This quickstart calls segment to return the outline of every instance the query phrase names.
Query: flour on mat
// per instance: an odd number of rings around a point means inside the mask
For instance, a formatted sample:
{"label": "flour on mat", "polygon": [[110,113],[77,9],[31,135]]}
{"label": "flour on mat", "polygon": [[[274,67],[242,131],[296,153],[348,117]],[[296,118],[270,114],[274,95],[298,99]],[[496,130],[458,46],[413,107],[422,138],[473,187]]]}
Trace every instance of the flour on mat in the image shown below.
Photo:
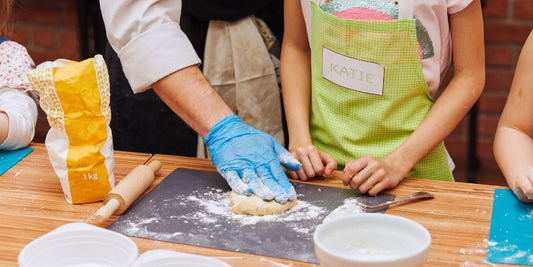
{"label": "flour on mat", "polygon": [[324,218],[324,222],[326,222],[333,219],[350,215],[360,213],[364,213],[363,209],[357,204],[358,200],[355,198],[347,198],[349,199],[345,199],[343,205],[340,206],[333,210],[329,215]]}
{"label": "flour on mat", "polygon": [[504,240],[502,243],[491,241],[488,242],[488,247],[490,247],[492,251],[505,252],[509,252],[512,254],[511,255],[504,258],[503,261],[508,262],[514,262],[520,259],[525,260],[528,265],[533,265],[533,256],[530,250],[525,251],[523,250],[519,250],[517,245],[513,244],[510,243],[509,240]]}
{"label": "flour on mat", "polygon": [[[149,228],[152,223],[164,224],[173,221],[179,221],[183,223],[190,223],[207,226],[205,230],[210,230],[222,227],[229,221],[233,224],[246,225],[252,226],[260,222],[282,222],[295,232],[299,234],[312,235],[315,227],[306,227],[311,225],[316,226],[313,222],[326,216],[327,208],[316,206],[308,202],[302,200],[298,200],[296,205],[291,209],[283,214],[275,215],[256,216],[235,214],[232,210],[229,198],[229,192],[214,188],[210,188],[206,191],[196,191],[187,196],[180,195],[153,206],[152,214],[153,218],[141,218],[124,221],[127,224],[124,230],[128,235],[150,237],[161,240],[168,240],[174,237],[182,235],[190,235],[186,238],[194,238],[188,233],[154,233]],[[159,214],[158,209],[176,205],[186,207],[198,207],[197,209],[181,214],[176,214],[166,218],[162,218]],[[306,221],[310,223],[301,223]]]}
{"label": "flour on mat", "polygon": [[256,216],[235,214],[231,208],[231,204],[229,200],[228,192],[209,191],[204,193],[202,197],[197,197],[195,193],[185,198],[188,202],[193,202],[197,205],[201,206],[209,213],[207,214],[201,210],[192,214],[186,214],[193,219],[201,220],[204,223],[216,223],[217,218],[212,215],[218,215],[224,218],[230,218],[234,222],[243,225],[252,225],[261,222],[274,222],[272,221],[293,222],[318,218],[326,212],[325,208],[312,205],[306,201],[298,200],[296,206],[283,214],[275,215]]}
{"label": "flour on mat", "polygon": [[156,222],[160,222],[162,218],[158,216],[156,217],[148,218],[132,221],[131,220],[125,221],[128,227],[124,228],[124,233],[129,236],[135,236],[140,234],[145,237],[160,240],[168,240],[176,236],[183,235],[179,232],[173,233],[155,233],[148,229],[148,226],[152,223]]}
{"label": "flour on mat", "polygon": [[519,220],[532,220],[533,218],[533,209],[531,209],[527,214],[520,217]]}

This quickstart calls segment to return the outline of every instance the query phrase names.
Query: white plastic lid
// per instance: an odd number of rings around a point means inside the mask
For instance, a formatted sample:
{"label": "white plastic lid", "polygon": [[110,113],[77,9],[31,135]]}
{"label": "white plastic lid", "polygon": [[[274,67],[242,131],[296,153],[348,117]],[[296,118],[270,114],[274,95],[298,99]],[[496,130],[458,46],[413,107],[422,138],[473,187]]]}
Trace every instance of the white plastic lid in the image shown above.
{"label": "white plastic lid", "polygon": [[135,261],[138,255],[138,249],[135,243],[125,235],[88,224],[82,223],[70,223],[62,226],[34,240],[26,245],[21,251],[18,256],[18,262],[21,267],[38,267],[36,266],[63,267],[96,267],[111,266],[116,267],[125,266],[131,266]]}
{"label": "white plastic lid", "polygon": [[165,267],[184,266],[193,267],[230,267],[230,265],[222,261],[212,258],[193,254],[183,253],[174,251],[159,249],[161,250],[151,250],[146,252],[141,255],[133,267],[154,267],[152,266]]}

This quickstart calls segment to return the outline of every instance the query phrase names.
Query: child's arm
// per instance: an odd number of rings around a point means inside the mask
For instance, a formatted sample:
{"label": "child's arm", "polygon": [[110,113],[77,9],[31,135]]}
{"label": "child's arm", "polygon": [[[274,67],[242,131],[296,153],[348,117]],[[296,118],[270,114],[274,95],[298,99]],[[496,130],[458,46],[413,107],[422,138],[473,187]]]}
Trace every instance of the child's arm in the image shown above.
{"label": "child's arm", "polygon": [[27,146],[32,140],[34,136],[37,117],[37,106],[33,99],[26,94],[15,89],[4,88],[0,90],[0,149],[7,150],[17,149]]}
{"label": "child's arm", "polygon": [[494,143],[494,154],[498,164],[502,171],[510,187],[520,200],[524,202],[533,202],[533,121],[531,117],[533,113],[533,30],[529,36],[524,45],[517,64],[515,73],[509,96],[497,128]]}
{"label": "child's arm", "polygon": [[8,136],[9,126],[9,119],[6,113],[0,110],[0,144],[2,144],[7,137]]}
{"label": "child's arm", "polygon": [[444,140],[462,119],[481,94],[484,84],[485,75],[484,62],[484,41],[481,8],[479,0],[475,0],[462,11],[449,16],[453,50],[454,76],[442,94],[435,103],[422,123],[404,143],[384,159],[380,160],[367,157],[348,162],[344,171],[344,184],[359,190],[363,193],[374,195],[383,190],[395,187],[415,165],[439,143]]}
{"label": "child's arm", "polygon": [[33,69],[34,65],[33,61],[24,47],[17,43],[12,41],[6,41],[1,44],[3,53],[0,53],[0,62],[2,62],[3,67],[0,73],[0,148],[5,150],[16,149],[26,146],[32,141],[34,135],[37,116],[37,106],[34,100],[22,90],[30,88],[25,73]]}
{"label": "child's arm", "polygon": [[299,0],[290,0],[284,2],[284,33],[281,57],[281,62],[280,69],[282,81],[282,88],[285,112],[288,126],[289,136],[289,149],[293,154],[302,164],[302,168],[297,172],[289,172],[291,177],[306,180],[317,175],[329,175],[337,168],[337,164],[330,155],[317,150],[312,144],[309,128],[311,77],[310,48],[308,42],[306,29],[300,2]]}

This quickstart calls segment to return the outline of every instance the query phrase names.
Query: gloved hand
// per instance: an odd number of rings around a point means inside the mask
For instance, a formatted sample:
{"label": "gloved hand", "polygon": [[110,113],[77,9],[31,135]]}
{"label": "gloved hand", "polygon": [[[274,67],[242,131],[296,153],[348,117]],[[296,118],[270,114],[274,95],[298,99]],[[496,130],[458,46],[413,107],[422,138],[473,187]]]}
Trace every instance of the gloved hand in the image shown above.
{"label": "gloved hand", "polygon": [[253,193],[265,200],[273,200],[283,203],[296,197],[296,192],[280,165],[280,163],[290,170],[297,171],[301,168],[301,164],[271,136],[255,129],[242,122],[238,116],[230,115],[217,122],[204,139],[214,165],[233,190],[242,194],[249,195]]}

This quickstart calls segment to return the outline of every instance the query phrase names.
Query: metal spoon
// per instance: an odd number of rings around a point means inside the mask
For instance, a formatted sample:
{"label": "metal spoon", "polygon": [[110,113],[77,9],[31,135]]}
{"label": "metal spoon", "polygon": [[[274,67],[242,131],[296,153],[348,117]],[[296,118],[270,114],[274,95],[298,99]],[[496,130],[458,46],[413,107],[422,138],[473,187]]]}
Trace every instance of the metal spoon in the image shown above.
{"label": "metal spoon", "polygon": [[357,206],[358,205],[364,209],[375,209],[383,207],[392,204],[403,202],[411,201],[419,199],[430,199],[434,198],[434,195],[428,192],[421,191],[406,196],[404,197],[382,203],[375,205],[369,205],[359,202],[357,202]]}

